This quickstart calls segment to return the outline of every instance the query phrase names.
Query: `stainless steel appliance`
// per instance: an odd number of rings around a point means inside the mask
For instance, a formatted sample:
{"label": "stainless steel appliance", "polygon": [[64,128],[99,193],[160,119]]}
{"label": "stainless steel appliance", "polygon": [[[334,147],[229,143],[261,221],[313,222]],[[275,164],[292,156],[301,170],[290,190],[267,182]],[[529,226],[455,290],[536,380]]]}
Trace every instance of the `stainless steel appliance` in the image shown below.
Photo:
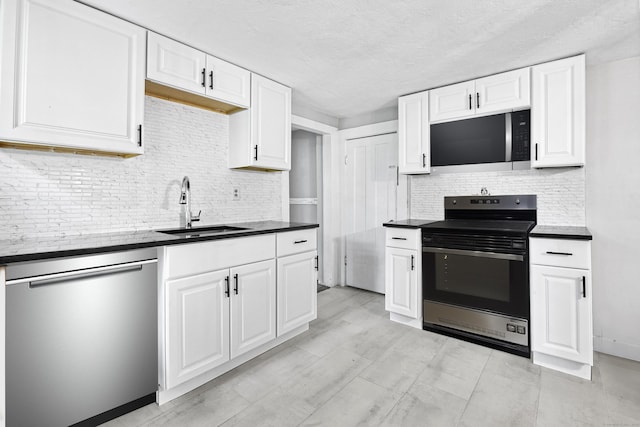
{"label": "stainless steel appliance", "polygon": [[446,172],[525,169],[530,169],[530,110],[512,112],[430,125],[431,173]]}
{"label": "stainless steel appliance", "polygon": [[529,305],[529,281],[528,234],[536,222],[536,195],[510,195],[506,196],[481,196],[445,197],[445,220],[428,224],[422,227],[423,329],[444,333],[528,357],[530,352],[529,331],[530,310]]}
{"label": "stainless steel appliance", "polygon": [[131,251],[12,264],[7,267],[6,306],[6,413],[8,426],[40,426],[97,425],[154,401],[157,388],[157,258],[155,248]]}

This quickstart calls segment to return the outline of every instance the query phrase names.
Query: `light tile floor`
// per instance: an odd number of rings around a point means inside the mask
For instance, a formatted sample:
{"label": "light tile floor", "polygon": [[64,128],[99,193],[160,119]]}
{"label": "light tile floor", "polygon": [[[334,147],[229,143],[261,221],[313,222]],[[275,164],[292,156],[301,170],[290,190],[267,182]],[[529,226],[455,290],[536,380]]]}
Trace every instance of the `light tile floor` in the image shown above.
{"label": "light tile floor", "polygon": [[597,353],[591,382],[536,366],[527,359],[390,322],[385,311],[383,296],[349,287],[335,287],[318,294],[318,318],[305,333],[162,407],[152,404],[110,422],[108,426],[357,426],[640,426],[640,363]]}

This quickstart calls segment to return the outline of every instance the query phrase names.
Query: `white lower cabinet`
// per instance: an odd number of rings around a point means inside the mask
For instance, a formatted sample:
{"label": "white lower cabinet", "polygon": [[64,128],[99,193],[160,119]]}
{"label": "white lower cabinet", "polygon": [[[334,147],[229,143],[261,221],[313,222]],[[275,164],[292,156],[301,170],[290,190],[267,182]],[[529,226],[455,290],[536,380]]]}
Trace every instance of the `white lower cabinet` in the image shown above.
{"label": "white lower cabinet", "polygon": [[[593,362],[592,291],[590,264],[590,243],[586,241],[578,241],[531,238],[531,344],[534,363],[543,366],[587,379],[591,379],[591,368]],[[562,246],[558,251],[558,241]],[[584,268],[574,268],[575,264]]]}
{"label": "white lower cabinet", "polygon": [[390,312],[390,319],[402,323],[421,329],[422,325],[421,258],[421,234],[420,229],[407,229],[395,227],[386,227],[385,267],[385,309]]}
{"label": "white lower cabinet", "polygon": [[278,284],[277,288],[278,312],[277,317],[278,335],[286,333],[317,318],[317,270],[318,266],[317,251],[312,251],[284,257],[278,259]]}
{"label": "white lower cabinet", "polygon": [[230,349],[231,357],[234,358],[276,338],[276,264],[274,259],[233,268],[229,271],[231,283],[230,298],[231,307],[230,314],[231,321],[230,326],[231,336]]}
{"label": "white lower cabinet", "polygon": [[166,281],[166,287],[168,302],[168,310],[166,314],[166,323],[168,327],[167,346],[167,388],[171,388],[216,367],[229,360],[230,352],[229,341],[229,299],[225,294],[229,278],[227,269],[174,280]]}
{"label": "white lower cabinet", "polygon": [[310,321],[316,318],[317,250],[315,228],[291,232],[266,234],[170,246],[160,249],[159,262],[161,270],[159,301],[159,382],[158,403],[163,404],[197,387],[306,330]]}

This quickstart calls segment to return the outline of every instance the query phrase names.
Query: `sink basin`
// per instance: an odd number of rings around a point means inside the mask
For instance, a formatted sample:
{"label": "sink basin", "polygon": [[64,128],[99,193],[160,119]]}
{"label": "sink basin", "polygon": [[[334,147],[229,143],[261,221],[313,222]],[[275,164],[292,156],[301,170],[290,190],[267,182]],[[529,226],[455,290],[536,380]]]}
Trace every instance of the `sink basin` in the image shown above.
{"label": "sink basin", "polygon": [[188,229],[182,228],[178,229],[162,230],[157,230],[158,232],[166,234],[174,235],[186,238],[203,237],[224,233],[245,230],[248,228],[223,225],[218,226],[203,227]]}

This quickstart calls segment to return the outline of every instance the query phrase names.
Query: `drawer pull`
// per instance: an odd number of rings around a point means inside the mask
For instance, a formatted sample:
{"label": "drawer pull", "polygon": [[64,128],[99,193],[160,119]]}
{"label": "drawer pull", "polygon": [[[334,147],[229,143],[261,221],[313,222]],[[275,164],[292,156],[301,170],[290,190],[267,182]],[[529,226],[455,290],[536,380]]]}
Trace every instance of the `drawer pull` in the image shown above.
{"label": "drawer pull", "polygon": [[574,254],[572,253],[564,252],[546,251],[547,254],[556,255],[572,256]]}
{"label": "drawer pull", "polygon": [[392,237],[393,240],[405,240],[406,242],[407,238],[399,237],[398,237]]}
{"label": "drawer pull", "polygon": [[308,241],[306,240],[297,240],[299,241],[294,241],[294,244],[306,243]]}

